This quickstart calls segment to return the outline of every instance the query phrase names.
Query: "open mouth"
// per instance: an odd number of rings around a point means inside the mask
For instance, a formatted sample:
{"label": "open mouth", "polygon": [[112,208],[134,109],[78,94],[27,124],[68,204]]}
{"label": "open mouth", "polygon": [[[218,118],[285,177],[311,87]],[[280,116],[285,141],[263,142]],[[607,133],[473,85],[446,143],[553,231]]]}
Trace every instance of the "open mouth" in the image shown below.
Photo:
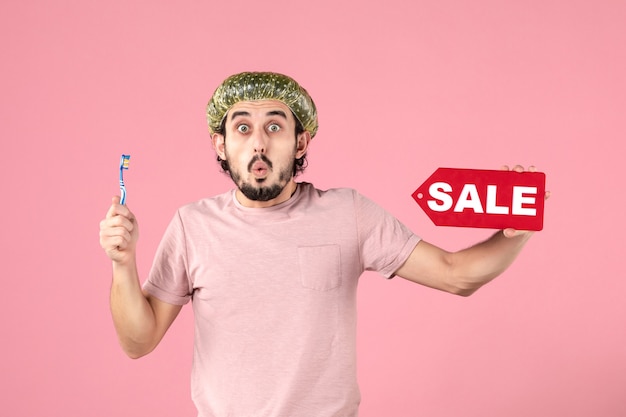
{"label": "open mouth", "polygon": [[266,156],[262,155],[256,155],[251,161],[248,167],[248,171],[252,173],[258,180],[263,179],[268,175],[272,168],[272,164]]}
{"label": "open mouth", "polygon": [[261,161],[258,161],[253,164],[251,171],[256,177],[265,177],[267,174],[269,170],[268,165]]}

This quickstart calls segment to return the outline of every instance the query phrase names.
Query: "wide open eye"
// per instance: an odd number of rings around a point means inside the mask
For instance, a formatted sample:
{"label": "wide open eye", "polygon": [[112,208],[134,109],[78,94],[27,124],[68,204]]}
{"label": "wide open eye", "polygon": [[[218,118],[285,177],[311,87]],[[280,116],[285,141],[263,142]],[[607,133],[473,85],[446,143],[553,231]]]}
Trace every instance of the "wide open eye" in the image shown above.
{"label": "wide open eye", "polygon": [[273,123],[268,126],[268,131],[273,132],[273,133],[277,132],[282,128],[277,124]]}
{"label": "wide open eye", "polygon": [[237,130],[241,133],[247,133],[250,129],[248,125],[244,124],[241,124],[237,126]]}

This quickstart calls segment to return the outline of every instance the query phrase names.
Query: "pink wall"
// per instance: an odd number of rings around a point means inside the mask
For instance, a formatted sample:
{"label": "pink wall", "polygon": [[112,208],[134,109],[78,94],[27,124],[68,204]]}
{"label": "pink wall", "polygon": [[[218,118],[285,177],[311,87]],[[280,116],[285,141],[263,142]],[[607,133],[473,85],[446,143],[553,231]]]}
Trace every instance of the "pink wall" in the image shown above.
{"label": "pink wall", "polygon": [[137,362],[127,359],[118,347],[107,307],[111,268],[98,243],[98,225],[116,189],[119,153],[133,154],[127,177],[130,205],[141,221],[140,270],[145,275],[160,235],[178,205],[231,188],[228,179],[219,173],[205,127],[204,107],[215,86],[228,75],[244,70],[272,70],[291,74],[309,90],[319,106],[321,127],[310,152],[310,167],[302,178],[321,187],[352,186],[380,203],[429,241],[454,250],[486,237],[489,231],[434,227],[409,195],[439,166],[495,169],[504,163],[536,164],[546,175],[553,196],[546,206],[545,230],[537,234],[514,266],[496,281],[466,300],[396,280],[389,282],[374,275],[364,275],[360,291],[359,370],[363,396],[361,417],[626,416],[626,316],[624,258],[623,142],[625,138],[626,82],[626,3],[618,1],[543,0],[539,1],[314,1],[302,6],[293,1],[173,1],[23,0],[0,4],[2,169],[4,189],[1,238],[2,281],[0,365],[2,414],[8,416],[194,416],[188,392],[193,317],[188,306],[154,354]]}

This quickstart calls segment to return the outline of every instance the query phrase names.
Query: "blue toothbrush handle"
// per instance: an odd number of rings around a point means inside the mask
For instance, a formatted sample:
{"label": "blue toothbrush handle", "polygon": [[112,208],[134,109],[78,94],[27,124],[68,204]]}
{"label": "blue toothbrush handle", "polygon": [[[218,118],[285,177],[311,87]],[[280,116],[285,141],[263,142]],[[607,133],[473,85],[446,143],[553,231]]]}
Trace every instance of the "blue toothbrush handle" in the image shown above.
{"label": "blue toothbrush handle", "polygon": [[120,181],[120,191],[121,195],[120,200],[120,204],[123,205],[125,204],[127,192],[124,184],[123,181]]}
{"label": "blue toothbrush handle", "polygon": [[128,168],[129,165],[130,155],[122,154],[120,161],[119,179],[120,191],[121,191],[120,204],[124,205],[126,200],[126,190],[123,177],[123,171]]}

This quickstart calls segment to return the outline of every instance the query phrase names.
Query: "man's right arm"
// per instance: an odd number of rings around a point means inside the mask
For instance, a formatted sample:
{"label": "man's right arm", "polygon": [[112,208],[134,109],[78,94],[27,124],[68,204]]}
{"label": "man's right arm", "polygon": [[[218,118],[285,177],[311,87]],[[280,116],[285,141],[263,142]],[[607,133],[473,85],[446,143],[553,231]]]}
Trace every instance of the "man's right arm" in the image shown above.
{"label": "man's right arm", "polygon": [[142,292],[136,264],[136,245],[138,238],[137,220],[127,206],[119,204],[119,197],[114,197],[112,204],[107,213],[105,219],[100,222],[100,244],[112,261],[113,277],[111,289],[110,304],[114,323],[122,348],[130,358],[138,358],[151,352],[158,344],[173,321],[181,310],[182,306],[166,303]]}

